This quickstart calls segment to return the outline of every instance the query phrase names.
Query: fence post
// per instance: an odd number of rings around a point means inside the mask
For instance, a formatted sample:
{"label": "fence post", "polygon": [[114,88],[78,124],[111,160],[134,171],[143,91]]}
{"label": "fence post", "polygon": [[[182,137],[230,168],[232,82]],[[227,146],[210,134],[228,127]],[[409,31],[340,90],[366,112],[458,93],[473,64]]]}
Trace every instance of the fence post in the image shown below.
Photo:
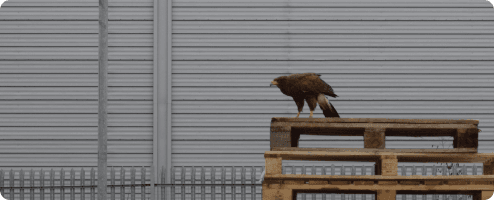
{"label": "fence post", "polygon": [[120,198],[121,200],[125,200],[125,185],[124,187],[125,183],[125,170],[122,165],[120,174],[121,178],[120,182],[122,186],[121,187],[120,194]]}
{"label": "fence post", "polygon": [[[255,184],[255,170],[254,166],[251,166],[251,184]],[[251,200],[254,200],[255,196],[255,185],[251,185]]]}
{"label": "fence post", "polygon": [[[115,173],[113,165],[111,168],[111,200],[115,200]],[[100,192],[101,188],[100,189],[100,185],[98,185],[98,192]],[[98,198],[99,198],[102,196],[98,194]],[[98,184],[100,184],[99,181]],[[99,175],[98,178],[100,177]]]}
{"label": "fence post", "polygon": [[[333,163],[331,166],[331,175],[335,175],[335,167]],[[331,193],[331,200],[335,200],[335,193]]]}
{"label": "fence post", "polygon": [[51,186],[50,191],[50,200],[54,200],[54,176],[55,176],[53,168],[50,171],[50,188]]}
{"label": "fence post", "polygon": [[[205,184],[205,173],[204,169],[205,170],[204,166],[201,166],[201,184]],[[203,185],[201,185],[201,197],[203,198],[205,195],[205,186]]]}
{"label": "fence post", "polygon": [[[306,169],[305,165],[302,165],[302,170],[301,174],[304,175],[306,175]],[[306,197],[307,193],[302,193],[302,200],[306,200]]]}
{"label": "fence post", "polygon": [[[164,166],[162,166],[161,177],[161,183],[163,184],[167,183],[165,182],[166,178],[166,170]],[[162,195],[162,198],[166,198],[165,195],[165,190],[167,190],[167,186],[165,185],[161,185],[160,187]],[[175,197],[175,195],[174,190],[171,190],[170,195],[171,195],[171,199],[174,199]],[[174,169],[173,166],[170,170],[171,174],[169,175],[172,176],[174,178]],[[173,180],[171,183],[173,184],[175,183],[174,179]],[[175,186],[170,186],[173,187]]]}
{"label": "fence post", "polygon": [[[344,166],[341,166],[340,175],[345,175],[346,172]],[[343,193],[341,193],[341,200],[346,200],[346,197],[345,199],[346,195]]]}
{"label": "fence post", "polygon": [[[22,168],[20,171],[20,187],[24,187],[24,172]],[[20,191],[20,199],[24,200],[22,199],[24,199],[24,188],[21,188]]]}
{"label": "fence post", "polygon": [[222,186],[221,187],[221,191],[222,195],[221,199],[224,200],[225,200],[226,196],[225,198],[226,195],[225,190],[225,184],[224,186],[226,177],[226,171],[224,166],[222,166],[221,170],[222,168],[221,183],[222,184],[224,185]]}
{"label": "fence post", "polygon": [[[171,179],[171,183],[174,184],[175,184],[175,167],[172,167],[170,171],[171,171],[171,175],[170,173]],[[174,200],[175,198],[175,187],[173,184],[171,187],[171,199]],[[165,179],[162,180],[165,181]]]}
{"label": "fence post", "polygon": [[34,188],[33,190],[34,184],[34,173],[32,168],[31,167],[30,176],[30,188],[31,186],[30,193],[30,200],[34,200]]}
{"label": "fence post", "polygon": [[[64,186],[64,183],[65,173],[63,169],[64,168],[61,168],[60,179],[60,185],[63,186]],[[64,187],[61,187],[60,190],[60,199],[63,200],[65,199],[64,190],[65,192]]]}
{"label": "fence post", "polygon": [[91,192],[91,200],[94,200],[95,198],[95,191],[94,184],[95,186],[95,181],[94,176],[95,178],[95,173],[94,168],[91,168],[90,176]]}
{"label": "fence post", "polygon": [[[192,167],[191,176],[191,183],[194,184],[195,184],[196,169],[193,165]],[[191,189],[191,200],[195,200],[195,186],[192,186]]]}
{"label": "fence post", "polygon": [[132,166],[131,171],[131,197],[132,200],[135,200],[135,170],[134,166]]}
{"label": "fence post", "polygon": [[3,194],[4,196],[4,187],[3,189],[4,185],[4,174],[3,169],[0,169],[0,188],[1,188],[0,190],[0,194]]}
{"label": "fence post", "polygon": [[70,190],[71,190],[71,200],[75,200],[75,187],[74,189],[75,183],[75,173],[72,167],[71,172],[71,186],[72,186]]}
{"label": "fence post", "polygon": [[242,166],[241,179],[241,185],[242,183],[241,190],[241,200],[245,200],[245,174],[246,171],[244,166]]}
{"label": "fence post", "polygon": [[[362,167],[362,171],[361,175],[366,175],[366,167],[364,164]],[[362,194],[362,200],[366,200],[366,195],[368,194]]]}
{"label": "fence post", "polygon": [[81,200],[84,199],[85,199],[85,173],[84,168],[81,168],[80,178],[81,186],[82,186],[80,190],[81,194]]}
{"label": "fence post", "polygon": [[[186,184],[185,183],[185,179],[186,167],[185,169],[183,165],[181,168],[181,184]],[[181,187],[181,200],[185,200],[185,186],[183,185]]]}
{"label": "fence post", "polygon": [[[142,166],[141,171],[141,199],[144,200],[146,195],[145,184],[144,186],[145,182],[146,170],[144,166]],[[152,185],[151,185],[151,190],[156,186]]]}
{"label": "fence post", "polygon": [[[211,184],[214,184],[215,184],[216,180],[216,169],[213,165],[211,168],[211,182],[210,180]],[[211,187],[211,199],[216,199],[216,187],[213,185]]]}
{"label": "fence post", "polygon": [[41,186],[40,191],[40,200],[44,200],[44,189],[45,191],[44,184],[44,173],[43,169],[41,169],[40,174],[40,188]]}
{"label": "fence post", "polygon": [[[231,180],[232,184],[236,184],[236,171],[235,166],[232,166],[232,175]],[[236,189],[237,187],[233,185],[231,186],[232,192],[232,199],[235,200],[236,198]]]}

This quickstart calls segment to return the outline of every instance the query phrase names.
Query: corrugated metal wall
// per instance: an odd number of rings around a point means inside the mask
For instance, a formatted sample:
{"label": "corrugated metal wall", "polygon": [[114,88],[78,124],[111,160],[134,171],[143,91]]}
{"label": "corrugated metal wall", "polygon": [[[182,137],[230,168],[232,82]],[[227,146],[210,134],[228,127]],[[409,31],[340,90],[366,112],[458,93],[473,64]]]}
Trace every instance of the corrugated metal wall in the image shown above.
{"label": "corrugated metal wall", "polygon": [[[85,168],[86,172],[97,166],[98,74],[98,0],[63,1],[57,0],[34,1],[30,0],[12,0],[4,3],[0,10],[0,169],[54,169],[58,172],[62,168]],[[130,177],[130,166],[152,166],[153,104],[153,0],[109,0],[109,47],[108,166],[125,166]],[[152,172],[148,167],[147,172]]]}
{"label": "corrugated metal wall", "polygon": [[[295,117],[297,112],[295,104],[291,98],[284,95],[276,87],[269,87],[270,81],[276,77],[293,73],[312,72],[322,73],[321,77],[332,86],[339,97],[331,101],[343,118],[371,118],[480,119],[479,152],[494,152],[494,79],[494,10],[489,2],[482,0],[418,0],[412,1],[398,0],[362,0],[354,1],[332,0],[276,0],[256,1],[234,0],[173,0],[173,115],[173,166],[227,165],[232,166],[264,166],[263,153],[269,150],[269,127],[271,117]],[[363,137],[301,137],[300,146],[310,147],[363,148]],[[441,138],[411,138],[387,137],[387,148],[430,148],[434,145],[442,146]],[[452,138],[447,138],[443,148],[452,148]],[[306,104],[301,117],[308,117],[309,110]],[[315,113],[315,117],[324,117],[318,107]],[[350,163],[332,162],[338,165]]]}

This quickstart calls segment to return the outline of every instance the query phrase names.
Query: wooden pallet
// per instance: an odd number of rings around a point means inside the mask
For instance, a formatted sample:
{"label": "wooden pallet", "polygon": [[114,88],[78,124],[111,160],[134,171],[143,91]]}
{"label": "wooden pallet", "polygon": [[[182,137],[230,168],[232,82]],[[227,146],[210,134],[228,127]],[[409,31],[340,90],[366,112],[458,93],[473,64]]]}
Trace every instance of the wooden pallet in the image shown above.
{"label": "wooden pallet", "polygon": [[450,136],[454,138],[453,144],[454,148],[473,149],[476,153],[478,146],[478,120],[456,120],[434,119],[397,119],[375,118],[280,118],[274,117],[271,122],[270,145],[270,150],[279,147],[298,147],[298,141],[301,134],[314,135],[329,135],[352,136],[364,136],[364,148],[372,148],[385,149],[385,136],[411,136],[415,137],[422,136]]}
{"label": "wooden pallet", "polygon": [[[475,200],[485,200],[491,197],[494,191],[494,153],[398,153],[382,151],[376,152],[345,151],[341,152],[313,151],[268,151],[264,154],[266,161],[266,173],[263,184],[263,199],[268,200],[296,200],[296,193],[345,193],[376,194],[376,200],[394,200],[397,194],[462,194],[473,195]],[[329,161],[334,160],[343,161],[376,161],[376,168],[375,175],[350,176],[318,175],[302,175],[282,174],[282,160],[322,160]],[[483,175],[435,176],[398,176],[398,162],[482,162],[484,166]]]}
{"label": "wooden pallet", "polygon": [[[297,193],[343,193],[376,194],[376,200],[396,200],[396,194],[462,194],[473,195],[474,200],[486,200],[494,194],[494,153],[477,153],[478,141],[478,120],[451,120],[405,119],[357,118],[273,118],[271,124],[271,151],[265,152],[266,166],[266,174],[264,178],[262,195],[264,200],[295,200]],[[359,161],[376,162],[375,175],[352,176],[298,175],[282,174],[282,160],[343,161]],[[484,166],[482,175],[469,176],[465,175],[455,176],[398,176],[398,162],[446,162],[463,163],[482,162]],[[385,136],[454,136],[454,149],[385,149]],[[364,136],[364,148],[298,148],[298,141],[301,134],[322,135]]]}

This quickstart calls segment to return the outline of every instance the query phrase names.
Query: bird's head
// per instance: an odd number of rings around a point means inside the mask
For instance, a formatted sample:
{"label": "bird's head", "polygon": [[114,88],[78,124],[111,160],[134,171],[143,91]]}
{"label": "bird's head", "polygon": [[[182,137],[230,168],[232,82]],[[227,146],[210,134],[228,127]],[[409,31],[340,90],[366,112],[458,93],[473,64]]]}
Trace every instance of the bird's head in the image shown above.
{"label": "bird's head", "polygon": [[274,85],[278,86],[279,85],[283,85],[285,82],[287,78],[287,76],[281,76],[277,78],[276,78],[272,81],[271,82],[270,87]]}

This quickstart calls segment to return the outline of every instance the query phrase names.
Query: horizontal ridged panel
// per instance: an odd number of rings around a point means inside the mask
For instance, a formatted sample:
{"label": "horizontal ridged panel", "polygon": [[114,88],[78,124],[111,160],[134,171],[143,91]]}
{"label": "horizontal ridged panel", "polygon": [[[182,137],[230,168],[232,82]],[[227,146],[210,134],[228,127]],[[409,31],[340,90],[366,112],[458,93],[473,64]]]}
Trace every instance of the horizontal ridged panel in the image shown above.
{"label": "horizontal ridged panel", "polygon": [[[0,70],[2,73],[21,74],[34,74],[38,73],[51,74],[61,74],[94,73],[98,73],[98,60],[90,61],[70,61],[66,60],[62,61],[28,61],[18,60],[16,61],[0,61]],[[153,73],[153,61],[131,61],[128,60],[124,61],[108,61],[108,72],[110,75],[116,73],[146,73],[150,74]]]}
{"label": "horizontal ridged panel", "polygon": [[[0,94],[1,92],[0,100],[28,99],[47,100],[47,99],[54,100],[98,100],[98,87],[0,87]],[[153,100],[153,87],[108,87],[108,100]]]}
{"label": "horizontal ridged panel", "polygon": [[[336,100],[385,100],[389,101],[398,100],[482,100],[494,100],[494,88],[368,88],[364,87],[358,88],[344,88],[332,87],[338,96]],[[173,100],[293,100],[292,98],[282,94],[278,88],[266,86],[266,87],[182,87],[176,87],[172,88],[172,96]]]}
{"label": "horizontal ridged panel", "polygon": [[436,0],[432,1],[428,0],[416,0],[412,1],[400,0],[401,1],[393,0],[381,0],[377,1],[361,0],[346,1],[342,0],[257,0],[253,1],[237,0],[173,0],[173,7],[195,7],[199,6],[216,7],[334,7],[361,7],[380,8],[415,7],[424,7],[428,8],[435,7],[446,8],[453,7],[471,8],[488,7],[492,7],[492,5],[485,1],[459,0]]}
{"label": "horizontal ridged panel", "polygon": [[[397,47],[401,48],[412,47],[460,47],[464,48],[479,47],[494,47],[494,35],[367,35],[319,34],[175,34],[173,37],[173,45],[179,47],[191,46],[212,47],[291,47],[339,47],[343,48],[348,47]],[[110,36],[110,43],[112,41]]]}
{"label": "horizontal ridged panel", "polygon": [[172,153],[173,166],[234,166],[264,166],[265,162],[264,153],[254,154],[224,154],[226,153],[218,154],[182,154]]}
{"label": "horizontal ridged panel", "polygon": [[492,12],[492,7],[474,8],[381,8],[329,8],[313,7],[309,8],[289,7],[276,8],[270,7],[266,8],[250,7],[230,7],[226,8],[220,7],[210,7],[178,8],[176,7],[172,9],[173,20],[371,20],[463,20],[494,20],[494,12]]}
{"label": "horizontal ridged panel", "polygon": [[[208,140],[219,140],[224,141],[228,140],[237,141],[247,140],[256,141],[269,141],[270,137],[269,135],[270,131],[270,124],[258,127],[228,127],[224,126],[210,127],[172,127],[173,136],[172,137],[173,141],[185,141]],[[353,141],[358,140],[362,140],[362,138],[354,136],[322,136],[302,135],[300,140],[336,140],[340,141],[345,140],[349,140]],[[480,129],[482,130],[479,134],[479,140],[484,141],[491,140],[489,141],[494,141],[494,127],[481,126]],[[416,140],[421,138],[409,137],[403,137],[387,136],[386,140]],[[421,137],[427,140],[443,140],[450,141],[454,139],[451,137]]]}
{"label": "horizontal ridged panel", "polygon": [[[0,87],[26,86],[49,87],[57,86],[66,87],[89,87],[87,86],[98,87],[98,74],[0,74]],[[153,87],[153,74],[108,74],[108,86],[120,86],[118,87],[128,86]]]}
{"label": "horizontal ridged panel", "polygon": [[[466,114],[471,113],[489,113],[494,114],[494,110],[489,108],[494,108],[494,101],[343,101],[330,97],[330,101],[340,114],[346,114],[353,113],[355,114],[366,113],[446,113],[457,114],[462,113]],[[290,101],[174,101],[172,111],[175,114],[220,114],[261,113],[270,114],[274,116],[288,112],[297,114],[297,107],[293,100]],[[321,110],[318,106],[314,112],[317,117],[323,116]],[[309,107],[305,101],[303,113],[309,112]],[[0,106],[0,112],[3,110]]]}
{"label": "horizontal ridged panel", "polygon": [[[95,140],[98,136],[98,128],[96,124],[94,127],[0,127],[0,131],[2,135],[1,139],[6,140],[30,140],[34,139],[47,140]],[[153,140],[153,127],[107,127],[108,141],[117,140]]]}
{"label": "horizontal ridged panel", "polygon": [[494,48],[295,48],[259,48],[255,47],[249,48],[238,48],[230,47],[226,48],[190,47],[174,47],[172,54],[174,60],[491,60],[494,53]]}
{"label": "horizontal ridged panel", "polygon": [[[172,126],[191,127],[215,127],[219,126],[224,127],[230,127],[265,126],[269,127],[271,123],[272,114],[172,114]],[[471,114],[438,114],[434,113],[424,114],[402,114],[375,113],[371,114],[340,114],[340,118],[379,118],[402,119],[459,119],[457,120],[468,119],[480,120],[479,128],[486,127],[494,127],[494,115],[490,114],[475,113]],[[277,114],[276,117],[295,117],[296,113],[293,114],[289,113]],[[308,118],[310,114],[306,113],[301,113],[299,118]]]}
{"label": "horizontal ridged panel", "polygon": [[[456,75],[436,74],[347,74],[341,74],[331,73],[329,74],[321,74],[320,78],[324,80],[333,87],[357,87],[361,86],[370,87],[438,87],[490,87],[494,85],[494,80],[491,75],[473,74],[460,74]],[[242,87],[264,87],[269,86],[272,80],[279,76],[288,74],[176,74],[172,76],[172,82],[173,86],[181,86],[179,87],[192,86],[211,87],[215,86]],[[334,91],[338,96],[338,89]],[[0,80],[3,78],[0,74]],[[0,85],[3,85],[1,80]]]}
{"label": "horizontal ridged panel", "polygon": [[[362,73],[371,74],[375,73],[379,74],[386,73],[417,73],[440,74],[447,72],[448,74],[457,73],[461,74],[470,73],[494,73],[494,61],[172,61],[173,68],[172,72],[177,74],[180,73],[199,73],[203,74],[230,73],[250,73],[262,71],[262,73],[270,73],[277,74],[284,71],[288,74],[296,73],[315,72],[324,74],[339,73]],[[4,67],[0,63],[0,68]]]}
{"label": "horizontal ridged panel", "polygon": [[[0,126],[24,126],[28,127],[43,126],[76,126],[80,127],[87,126],[98,126],[98,114],[0,114]],[[110,126],[152,126],[153,122],[153,114],[108,114],[107,125]]]}
{"label": "horizontal ridged panel", "polygon": [[[44,0],[42,3],[38,0],[12,0],[4,3],[1,7],[35,7],[33,6],[40,7],[60,7],[75,6],[73,7],[79,6],[86,7],[90,6],[97,7],[98,5],[98,0],[80,0],[76,1],[58,0]],[[154,4],[153,0],[141,0],[137,1],[133,0],[108,0],[109,7],[115,6],[124,7],[144,7],[153,6]]]}
{"label": "horizontal ridged panel", "polygon": [[[0,102],[0,113],[11,114],[19,114],[24,113],[41,114],[45,113],[56,114],[62,114],[79,113],[83,114],[88,113],[98,113],[98,101],[94,100],[95,101],[4,101]],[[111,114],[118,113],[128,113],[145,114],[143,113],[151,114],[153,111],[153,101],[107,101],[107,112]]]}
{"label": "horizontal ridged panel", "polygon": [[[0,141],[0,151],[4,154],[86,154],[94,154],[98,153],[98,143],[97,139],[86,141],[67,141],[63,140],[41,141],[35,141],[31,140],[27,141]],[[109,154],[123,153],[134,154],[152,154],[152,141],[108,141],[107,145]]]}
{"label": "horizontal ridged panel", "polygon": [[[0,60],[98,60],[98,47],[0,47]],[[108,47],[108,60],[152,60],[153,56],[153,47]]]}
{"label": "horizontal ridged panel", "polygon": [[[0,33],[3,34],[7,33],[10,34],[22,33],[26,34],[39,33],[50,33],[61,34],[68,33],[83,34],[87,33],[98,34],[99,29],[98,25],[98,21],[0,21],[0,26],[3,29],[0,29]],[[110,35],[115,33],[119,34],[130,33],[142,33],[153,34],[153,21],[108,21],[108,31]]]}
{"label": "horizontal ridged panel", "polygon": [[[92,7],[11,7],[3,8],[0,14],[0,20],[29,20],[33,21],[42,20],[58,20],[62,21],[67,20],[98,20],[99,13],[98,6]],[[108,20],[144,20],[153,21],[153,7],[108,7]]]}
{"label": "horizontal ridged panel", "polygon": [[[213,154],[181,154],[175,153],[172,154],[173,166],[236,166],[240,167],[243,166],[265,166],[265,162],[264,153],[252,154],[234,154],[236,153],[229,154],[225,153]],[[315,162],[307,161],[283,161],[283,165],[310,166],[314,165],[318,166],[322,165],[331,166],[332,163],[336,166],[353,166],[351,165],[360,166],[364,165],[371,166],[375,163],[373,162],[365,162],[337,161],[313,161]]]}
{"label": "horizontal ridged panel", "polygon": [[280,33],[284,34],[288,33],[292,34],[305,33],[320,33],[333,34],[337,33],[346,34],[405,34],[492,34],[494,31],[493,21],[398,21],[175,21],[173,24],[173,33],[243,33]]}
{"label": "horizontal ridged panel", "polygon": [[[249,154],[262,154],[270,149],[270,145],[269,141],[173,141],[172,148],[173,153],[182,154],[218,154],[228,152],[228,153]],[[433,144],[435,149],[437,144],[442,149],[453,149],[453,141],[445,141],[443,146],[441,142],[435,141],[420,140],[412,141],[408,140],[404,141],[392,141],[386,140],[386,148],[401,149],[432,149]],[[333,141],[329,140],[319,141],[309,141],[299,140],[299,147],[306,148],[364,148],[364,142],[362,137],[358,137],[360,141]],[[478,149],[479,152],[490,153],[494,152],[494,146],[488,144],[489,141],[480,143]],[[240,146],[243,148],[238,148]]]}
{"label": "horizontal ridged panel", "polygon": [[[98,34],[2,34],[2,37],[0,37],[0,46],[17,47],[33,47],[37,46],[52,47],[71,47],[76,46],[83,47],[98,46]],[[108,34],[108,46],[112,47],[119,46],[125,47],[126,46],[140,47],[145,46],[153,46],[153,34]]]}
{"label": "horizontal ridged panel", "polygon": [[[2,167],[48,167],[57,166],[72,167],[93,166],[97,166],[98,158],[97,160],[98,154],[97,153],[93,154],[60,154],[55,154],[0,154],[0,160],[2,160]],[[108,154],[107,165],[110,166],[151,166],[152,162],[152,154]]]}

